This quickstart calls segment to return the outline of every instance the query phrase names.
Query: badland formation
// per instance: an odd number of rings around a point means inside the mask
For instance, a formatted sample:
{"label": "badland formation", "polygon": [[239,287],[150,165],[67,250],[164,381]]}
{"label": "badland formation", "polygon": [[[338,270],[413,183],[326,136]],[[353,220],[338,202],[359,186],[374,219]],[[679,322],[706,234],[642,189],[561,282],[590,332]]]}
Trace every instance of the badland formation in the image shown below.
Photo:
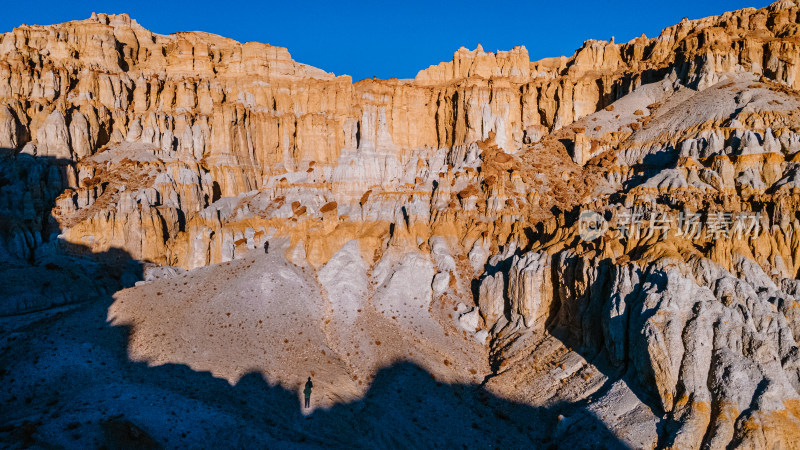
{"label": "badland formation", "polygon": [[[451,60],[420,71],[414,79],[352,81],[294,61],[286,48],[236,41],[201,32],[153,34],[126,15],[97,14],[85,20],[46,26],[22,26],[0,36],[0,348],[0,439],[11,446],[208,446],[298,446],[538,448],[799,448],[800,420],[800,5],[783,0],[762,9],[745,9],[673,25],[654,38],[640,37],[625,43],[588,41],[571,56],[531,61],[524,46],[494,53],[460,48]],[[300,389],[313,373],[312,411],[300,407]],[[597,234],[582,220],[593,211]]]}

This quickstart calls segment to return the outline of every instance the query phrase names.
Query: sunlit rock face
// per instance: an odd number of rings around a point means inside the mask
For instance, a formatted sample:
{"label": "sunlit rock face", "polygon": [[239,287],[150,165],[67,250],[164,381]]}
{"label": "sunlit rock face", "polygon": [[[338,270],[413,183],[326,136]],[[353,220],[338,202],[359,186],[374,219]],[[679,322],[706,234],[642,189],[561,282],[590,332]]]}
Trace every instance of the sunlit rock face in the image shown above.
{"label": "sunlit rock face", "polygon": [[[481,384],[498,396],[529,405],[572,405],[545,437],[567,443],[597,419],[620,443],[632,447],[717,448],[793,448],[800,437],[800,318],[798,274],[800,267],[800,93],[798,36],[800,7],[790,0],[761,9],[746,9],[676,24],[652,39],[643,36],[626,43],[587,41],[573,56],[531,61],[524,46],[494,53],[460,48],[451,60],[422,70],[413,80],[351,80],[293,61],[287,49],[196,32],[156,35],[125,15],[94,15],[87,20],[47,26],[23,26],[0,36],[0,143],[7,165],[0,181],[0,209],[10,218],[0,237],[0,256],[11,262],[42,258],[59,241],[100,253],[116,249],[150,265],[146,283],[121,293],[109,312],[114,322],[132,326],[130,355],[137,360],[185,364],[235,382],[252,369],[288,386],[303,380],[283,367],[317,370],[331,380],[325,406],[360,397],[379,368],[407,358],[449,382]],[[680,227],[653,228],[659,217],[685,217],[699,213],[706,228],[695,233]],[[577,218],[584,210],[598,211],[610,230],[587,239]],[[48,297],[21,295],[12,312],[48,305]],[[637,214],[642,230],[621,234],[624,215]],[[711,218],[728,218],[724,232],[708,229]],[[752,218],[745,228],[734,228],[735,217]],[[230,352],[230,341],[245,343],[246,350]],[[303,330],[296,343],[278,337]],[[162,302],[154,292],[171,293],[172,302]],[[298,329],[285,317],[304,316]],[[269,360],[251,350],[262,343]]]}

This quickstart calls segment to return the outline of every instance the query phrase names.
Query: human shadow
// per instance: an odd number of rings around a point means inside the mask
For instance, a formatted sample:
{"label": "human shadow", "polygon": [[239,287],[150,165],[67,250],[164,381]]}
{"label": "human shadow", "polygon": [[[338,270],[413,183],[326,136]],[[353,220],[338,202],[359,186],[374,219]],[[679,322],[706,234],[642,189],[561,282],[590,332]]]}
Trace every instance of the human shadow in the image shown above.
{"label": "human shadow", "polygon": [[[112,326],[108,313],[116,292],[142,278],[142,266],[121,248],[95,253],[87,246],[64,242],[51,211],[67,185],[72,162],[5,152],[0,161],[4,173],[0,188],[0,205],[8,212],[3,218],[1,280],[18,280],[19,285],[6,281],[0,319],[0,446],[11,448],[156,448],[160,447],[269,448],[436,448],[626,448],[597,418],[586,412],[565,419],[561,414],[574,411],[573,405],[561,404],[537,407],[500,398],[481,385],[442,382],[414,362],[399,361],[379,371],[363,397],[308,411],[301,408],[300,387],[271,384],[263,373],[249,373],[233,384],[208,372],[194,370],[186,365],[132,360],[129,325]],[[318,386],[311,401],[321,394]]]}
{"label": "human shadow", "polygon": [[[168,363],[152,367],[147,361],[132,361],[129,356],[129,326],[110,326],[107,311],[113,299],[107,295],[14,331],[19,338],[5,347],[0,358],[4,369],[0,402],[7,406],[0,414],[0,441],[9,447],[40,446],[143,448],[156,446],[242,448],[625,448],[598,419],[584,413],[572,423],[558,415],[570,410],[570,405],[532,406],[500,398],[479,385],[441,382],[417,364],[403,360],[379,370],[363,398],[305,411],[299,397],[300,386],[271,385],[262,373],[248,373],[232,386],[228,381],[182,364]],[[325,391],[317,386],[312,395],[312,404]],[[124,432],[112,435],[108,430],[122,423]]]}

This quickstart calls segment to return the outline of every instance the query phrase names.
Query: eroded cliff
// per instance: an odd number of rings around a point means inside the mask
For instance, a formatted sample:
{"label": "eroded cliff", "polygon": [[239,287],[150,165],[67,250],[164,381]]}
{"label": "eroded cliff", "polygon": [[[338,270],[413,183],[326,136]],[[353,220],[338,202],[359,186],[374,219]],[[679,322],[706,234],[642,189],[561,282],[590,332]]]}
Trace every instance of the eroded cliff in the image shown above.
{"label": "eroded cliff", "polygon": [[[2,257],[41,266],[52,248],[69,244],[96,253],[118,249],[151,265],[145,277],[174,279],[181,271],[255,257],[269,241],[280,255],[274,267],[302,267],[296,298],[314,312],[309,350],[324,344],[328,378],[338,380],[328,401],[357,398],[374,372],[412,349],[420,365],[450,381],[480,383],[500,397],[531,405],[573,404],[545,439],[580,442],[597,417],[623,445],[637,447],[712,448],[792,448],[800,435],[800,316],[798,303],[800,171],[800,81],[797,76],[800,6],[785,0],[762,9],[746,9],[677,24],[651,39],[643,36],[626,43],[588,41],[571,56],[531,62],[524,46],[496,53],[460,48],[451,60],[421,71],[414,80],[353,80],[294,62],[285,48],[235,41],[204,33],[153,34],[128,17],[97,14],[86,20],[48,26],[23,26],[0,36],[0,147],[4,147]],[[242,374],[244,356],[201,357],[157,337],[185,333],[200,321],[190,299],[174,293],[180,308],[143,299],[169,284],[164,280],[124,291],[111,313],[133,328],[131,349],[137,359],[185,363],[236,381]],[[21,293],[2,310],[19,313],[47,305],[52,293]],[[604,223],[603,232],[587,237],[581,212],[594,210]],[[196,292],[218,314],[229,304],[216,294]],[[266,362],[258,368],[278,380],[295,381],[279,367]],[[225,353],[223,339],[203,339],[207,351]],[[273,278],[258,287],[267,299],[275,295]],[[379,342],[385,344],[366,356],[356,350]],[[260,334],[235,338],[258,343]],[[194,275],[203,283],[219,275]]]}

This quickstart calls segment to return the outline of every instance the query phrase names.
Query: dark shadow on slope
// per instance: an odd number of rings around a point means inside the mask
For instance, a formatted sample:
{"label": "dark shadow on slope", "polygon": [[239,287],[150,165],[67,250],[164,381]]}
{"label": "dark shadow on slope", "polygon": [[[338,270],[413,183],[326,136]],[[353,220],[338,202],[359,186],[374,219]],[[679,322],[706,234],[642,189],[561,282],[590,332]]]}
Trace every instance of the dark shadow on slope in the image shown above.
{"label": "dark shadow on slope", "polygon": [[[612,287],[616,274],[616,265],[613,259],[593,257],[586,259],[569,249],[580,248],[582,252],[600,254],[603,250],[596,242],[584,242],[577,235],[565,246],[566,250],[552,257],[550,277],[553,301],[545,323],[546,332],[560,341],[569,349],[574,351],[594,366],[608,379],[605,385],[584,401],[584,405],[604,396],[615,383],[621,380],[637,398],[656,418],[664,415],[651,373],[638,373],[631,355],[633,351],[643,351],[639,348],[632,350],[630,345],[640,345],[642,336],[630,326],[631,310],[637,308],[642,281],[634,291],[626,294],[623,299],[616,299],[624,305],[625,314],[612,315]],[[496,375],[505,352],[514,345],[519,348],[513,339],[504,337],[494,349],[491,359],[494,372],[488,379]],[[623,361],[617,361],[610,357],[608,347],[612,341],[608,336],[609,329],[622,330],[624,337],[617,336],[615,340],[624,342]],[[582,207],[576,206],[569,210],[553,210],[565,229],[576,227]],[[556,237],[559,230],[555,230],[550,233],[540,233],[538,242],[545,243]],[[508,286],[509,259],[497,265],[495,271],[503,271]],[[650,273],[647,280],[653,286],[664,282],[659,273]],[[538,336],[523,331],[519,336],[534,343]],[[629,253],[636,258],[646,249],[637,247]],[[637,323],[643,323],[648,317],[636,316]],[[508,311],[510,302],[506,301],[506,319],[511,320]],[[611,219],[610,213],[606,212],[606,220]]]}
{"label": "dark shadow on slope", "polygon": [[77,172],[72,161],[49,157],[36,157],[6,149],[0,149],[0,269],[2,273],[0,280],[0,316],[30,312],[79,302],[133,285],[142,275],[141,266],[123,250],[113,248],[103,253],[93,253],[85,246],[68,243],[59,237],[61,230],[53,214],[58,201],[67,202],[75,200],[68,185],[77,182]]}
{"label": "dark shadow on slope", "polygon": [[[585,266],[587,261],[572,253],[559,262],[554,255],[552,267],[553,286],[562,285],[559,292],[554,292],[554,300],[564,295],[565,299],[557,301],[546,323],[547,332],[593,365],[607,377],[607,383],[585,401],[589,403],[606,395],[617,381],[622,381],[636,397],[656,418],[663,417],[664,413],[656,390],[653,372],[639,372],[643,366],[640,361],[637,366],[633,353],[642,351],[644,335],[640,333],[636,324],[645,323],[650,316],[636,312],[641,300],[642,289],[645,281],[651,286],[661,286],[667,281],[659,272],[652,273],[630,292],[626,293],[620,298],[613,298],[612,288],[618,267],[611,259],[595,259],[591,268]],[[617,360],[611,356],[609,346],[621,341],[623,348],[622,360]],[[623,304],[624,314],[614,315],[610,312],[615,302]],[[592,271],[596,274],[587,285],[583,285],[581,274]],[[615,342],[608,334],[616,330]],[[658,430],[661,436],[663,423],[659,423]],[[555,269],[561,265],[561,274]],[[581,287],[577,290],[573,288],[577,285]]]}
{"label": "dark shadow on slope", "polygon": [[[141,265],[121,249],[93,254],[88,247],[63,242],[50,212],[65,188],[71,162],[9,153],[1,156],[0,207],[4,208],[0,276],[4,280],[2,304],[8,306],[0,315],[0,444],[10,448],[43,447],[91,448],[212,447],[218,448],[285,447],[396,448],[625,448],[598,419],[588,414],[559,421],[558,415],[571,405],[538,408],[498,398],[480,386],[442,383],[414,363],[400,362],[379,371],[364,398],[303,414],[298,387],[271,386],[260,373],[248,373],[234,385],[207,372],[199,372],[186,365],[169,363],[155,366],[129,359],[130,328],[110,325],[108,313],[115,292],[141,278]],[[318,386],[313,395],[318,398],[322,393]],[[25,247],[8,245],[23,242]]]}
{"label": "dark shadow on slope", "polygon": [[[595,417],[585,414],[560,421],[557,415],[569,409],[570,404],[539,408],[500,399],[478,385],[440,383],[420,366],[404,361],[380,370],[363,398],[316,410],[304,417],[297,387],[270,385],[260,373],[249,373],[232,386],[224,380],[177,363],[151,367],[146,363],[128,360],[129,327],[109,325],[106,311],[114,299],[105,296],[16,331],[18,339],[3,349],[0,400],[7,407],[0,414],[0,441],[13,448],[27,444],[125,447],[126,442],[110,441],[107,432],[110,423],[129,422],[164,446],[232,448],[269,447],[406,448],[625,448]],[[311,403],[324,392],[317,386]]]}

